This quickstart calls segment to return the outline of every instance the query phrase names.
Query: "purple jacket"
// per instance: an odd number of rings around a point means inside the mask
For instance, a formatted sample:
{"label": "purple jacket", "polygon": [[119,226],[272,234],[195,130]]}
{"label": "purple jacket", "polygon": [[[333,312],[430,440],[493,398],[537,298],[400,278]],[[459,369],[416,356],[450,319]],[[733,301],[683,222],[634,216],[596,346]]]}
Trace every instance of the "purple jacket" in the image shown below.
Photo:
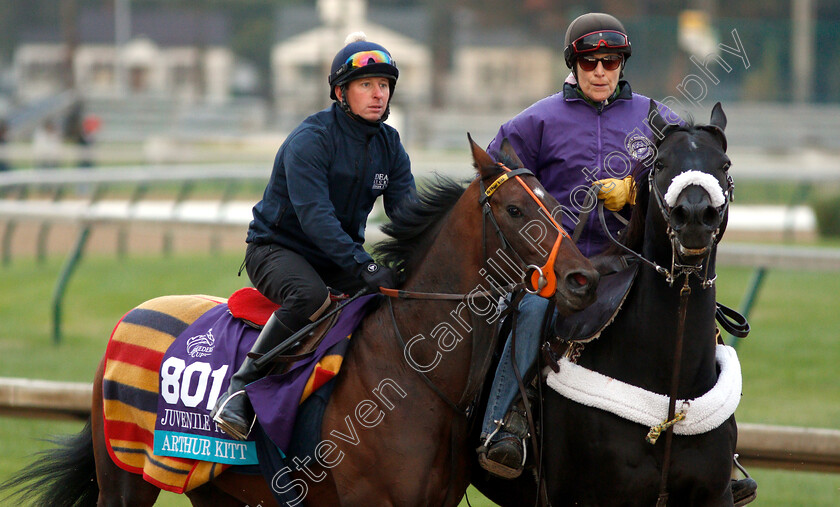
{"label": "purple jacket", "polygon": [[[502,126],[488,148],[491,155],[499,151],[503,139],[508,138],[525,167],[531,169],[548,191],[557,199],[561,206],[560,213],[554,212],[555,218],[562,215],[562,226],[571,234],[577,224],[579,215],[584,206],[586,194],[594,181],[607,178],[620,178],[649,169],[654,151],[649,142],[653,135],[646,121],[651,99],[632,92],[628,83],[620,81],[618,96],[605,106],[596,106],[584,99],[571,83],[566,83],[562,92],[538,101]],[[608,245],[609,241],[602,230],[597,214],[593,212],[583,230],[577,245],[583,254],[588,257],[601,253]],[[614,235],[621,229],[622,223],[609,213],[606,223]],[[660,104],[660,112],[668,121],[680,121],[676,115]],[[629,217],[629,206],[621,211]]]}

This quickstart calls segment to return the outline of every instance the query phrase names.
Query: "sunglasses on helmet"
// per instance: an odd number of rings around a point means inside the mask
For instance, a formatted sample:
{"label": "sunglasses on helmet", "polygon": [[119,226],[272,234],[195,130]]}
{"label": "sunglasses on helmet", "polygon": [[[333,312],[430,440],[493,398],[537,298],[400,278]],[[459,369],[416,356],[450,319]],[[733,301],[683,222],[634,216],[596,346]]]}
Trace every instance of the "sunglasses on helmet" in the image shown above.
{"label": "sunglasses on helmet", "polygon": [[350,69],[354,68],[358,68],[377,63],[394,64],[393,60],[389,54],[380,50],[370,50],[356,53],[352,55],[345,61],[345,65]]}
{"label": "sunglasses on helmet", "polygon": [[593,32],[584,35],[572,42],[571,45],[576,53],[592,52],[603,46],[607,48],[624,48],[629,46],[629,42],[626,34],[616,31],[607,30],[603,31]]}
{"label": "sunglasses on helmet", "polygon": [[601,58],[597,58],[590,56],[583,56],[578,58],[577,62],[581,69],[581,70],[589,72],[595,70],[599,61],[603,64],[603,68],[608,71],[614,71],[619,67],[623,59],[621,55],[609,55]]}

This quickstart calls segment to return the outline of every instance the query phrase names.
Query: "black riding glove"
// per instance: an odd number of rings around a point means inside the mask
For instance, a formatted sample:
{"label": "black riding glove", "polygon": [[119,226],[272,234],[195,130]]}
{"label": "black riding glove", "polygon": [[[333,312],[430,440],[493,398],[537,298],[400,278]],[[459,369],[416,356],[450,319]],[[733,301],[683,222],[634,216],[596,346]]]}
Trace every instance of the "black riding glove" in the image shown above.
{"label": "black riding glove", "polygon": [[396,281],[394,272],[390,268],[378,264],[373,261],[361,266],[359,276],[369,288],[374,291],[378,291],[380,286],[388,289],[392,289],[396,288]]}

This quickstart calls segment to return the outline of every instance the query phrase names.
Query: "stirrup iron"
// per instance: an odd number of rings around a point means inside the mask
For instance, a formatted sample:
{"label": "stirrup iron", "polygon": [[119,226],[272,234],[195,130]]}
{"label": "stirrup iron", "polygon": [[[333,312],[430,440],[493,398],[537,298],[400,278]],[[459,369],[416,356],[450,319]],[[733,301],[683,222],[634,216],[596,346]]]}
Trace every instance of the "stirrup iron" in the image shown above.
{"label": "stirrup iron", "polygon": [[250,426],[247,433],[244,434],[220,417],[229,401],[238,396],[247,396],[246,390],[240,390],[230,395],[218,406],[212,419],[226,434],[235,439],[241,441],[247,440],[253,428],[256,421],[256,415],[253,415]]}

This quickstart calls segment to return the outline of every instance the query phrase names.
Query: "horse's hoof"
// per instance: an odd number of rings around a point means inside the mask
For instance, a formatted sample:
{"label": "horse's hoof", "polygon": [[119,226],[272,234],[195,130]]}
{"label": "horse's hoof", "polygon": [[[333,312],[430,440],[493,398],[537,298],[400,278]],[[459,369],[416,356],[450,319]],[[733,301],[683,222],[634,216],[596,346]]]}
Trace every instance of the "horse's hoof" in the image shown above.
{"label": "horse's hoof", "polygon": [[513,435],[507,435],[491,443],[489,449],[485,452],[479,452],[478,459],[480,466],[495,476],[506,479],[514,479],[520,476],[523,470],[524,453],[523,452],[522,441],[517,437]]}

